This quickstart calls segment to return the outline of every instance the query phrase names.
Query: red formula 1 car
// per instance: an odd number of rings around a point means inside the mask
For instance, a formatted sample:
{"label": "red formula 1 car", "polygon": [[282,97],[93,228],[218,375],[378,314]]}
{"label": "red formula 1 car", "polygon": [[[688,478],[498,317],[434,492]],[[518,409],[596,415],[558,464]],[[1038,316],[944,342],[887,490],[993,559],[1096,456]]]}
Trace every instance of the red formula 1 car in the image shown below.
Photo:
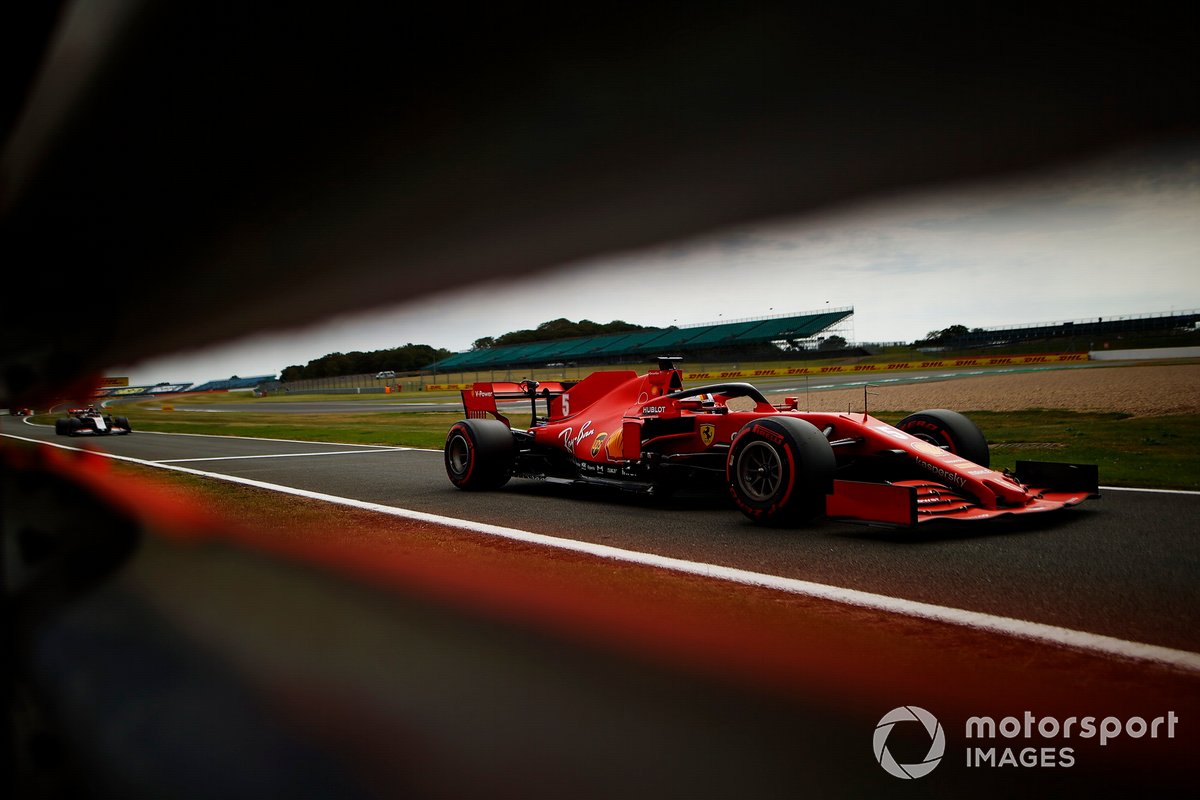
{"label": "red formula 1 car", "polygon": [[[674,359],[660,359],[659,368],[641,376],[632,371],[600,371],[579,382],[478,383],[461,393],[467,417],[450,428],[443,452],[450,482],[466,490],[499,488],[513,477],[610,486],[652,492],[708,484],[726,488],[738,508],[755,522],[774,525],[800,523],[817,516],[879,525],[912,526],[932,520],[971,520],[1060,509],[1099,495],[1097,466],[1021,461],[1012,474],[990,470],[987,441],[973,421],[951,410],[930,410],[910,415],[894,426],[863,413],[800,412],[795,397],[774,406],[750,383],[724,383],[685,389]],[[519,400],[529,402],[533,420],[528,430],[513,428],[496,402]]]}
{"label": "red formula 1 car", "polygon": [[93,406],[78,408],[72,408],[67,411],[68,417],[55,420],[55,434],[73,436],[84,434],[97,435],[128,434],[133,430],[127,418],[120,416],[114,417],[101,411]]}

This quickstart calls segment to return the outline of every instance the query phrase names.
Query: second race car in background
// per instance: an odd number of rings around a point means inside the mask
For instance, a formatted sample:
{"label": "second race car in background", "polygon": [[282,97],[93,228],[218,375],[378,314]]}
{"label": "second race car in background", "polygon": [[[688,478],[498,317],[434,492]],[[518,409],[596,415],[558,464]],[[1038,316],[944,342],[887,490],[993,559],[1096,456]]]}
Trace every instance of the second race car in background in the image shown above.
{"label": "second race car in background", "polygon": [[55,434],[72,436],[81,435],[99,435],[128,434],[133,430],[127,418],[122,416],[114,417],[101,411],[93,406],[69,409],[66,418],[57,419],[55,423]]}
{"label": "second race car in background", "polygon": [[[1058,510],[1098,496],[1098,471],[1095,465],[1018,461],[1014,473],[991,470],[987,440],[973,421],[954,411],[934,409],[910,415],[894,426],[861,412],[800,412],[794,396],[775,406],[755,387],[746,383],[723,383],[685,389],[674,359],[663,358],[658,369],[641,376],[632,371],[599,371],[578,382],[477,383],[462,394],[466,418],[451,427],[444,445],[444,463],[451,483],[466,490],[499,488],[514,477],[655,492],[705,485],[724,487],[743,514],[761,525],[797,524],[820,516],[879,525],[912,526],[934,520],[971,520]],[[528,400],[532,420],[528,429],[514,428],[496,401]]]}

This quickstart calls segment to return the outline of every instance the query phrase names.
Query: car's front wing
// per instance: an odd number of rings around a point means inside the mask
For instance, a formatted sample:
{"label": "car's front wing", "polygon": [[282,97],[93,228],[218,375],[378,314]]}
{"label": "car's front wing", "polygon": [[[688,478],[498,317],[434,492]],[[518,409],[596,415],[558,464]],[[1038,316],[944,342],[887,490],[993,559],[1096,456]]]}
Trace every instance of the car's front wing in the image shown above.
{"label": "car's front wing", "polygon": [[828,518],[874,525],[912,527],[928,522],[950,520],[971,521],[1060,510],[1099,496],[1096,465],[1065,464],[1048,462],[1017,462],[1015,478],[1026,487],[1026,501],[1021,504],[984,504],[944,484],[928,480],[909,480],[881,483],[834,480],[832,493],[826,497],[826,514]]}

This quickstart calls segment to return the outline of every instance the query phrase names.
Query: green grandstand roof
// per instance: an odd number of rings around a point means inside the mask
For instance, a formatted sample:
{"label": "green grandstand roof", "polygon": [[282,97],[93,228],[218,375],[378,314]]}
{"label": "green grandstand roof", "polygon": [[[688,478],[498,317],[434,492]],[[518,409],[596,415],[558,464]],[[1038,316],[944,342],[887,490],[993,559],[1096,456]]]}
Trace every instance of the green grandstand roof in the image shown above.
{"label": "green grandstand roof", "polygon": [[852,314],[854,309],[841,309],[834,311],[678,328],[668,328],[493,347],[455,354],[432,365],[432,369],[443,372],[536,365],[564,361],[630,356],[659,356],[670,350],[713,349],[728,346],[765,343],[773,341],[810,338]]}

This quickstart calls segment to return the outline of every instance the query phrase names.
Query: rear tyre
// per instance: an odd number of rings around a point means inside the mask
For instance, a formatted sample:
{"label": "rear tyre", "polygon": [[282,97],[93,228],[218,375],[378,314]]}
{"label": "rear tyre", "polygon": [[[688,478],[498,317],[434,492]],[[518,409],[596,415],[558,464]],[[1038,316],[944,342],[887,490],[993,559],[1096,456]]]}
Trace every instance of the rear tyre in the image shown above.
{"label": "rear tyre", "polygon": [[69,435],[70,431],[68,425],[68,420],[64,419],[57,419],[55,422],[55,431],[56,435]]}
{"label": "rear tyre", "polygon": [[960,413],[943,409],[934,409],[919,412],[904,418],[895,426],[901,430],[967,460],[984,467],[990,467],[990,454],[985,436],[974,422]]}
{"label": "rear tyre", "polygon": [[835,461],[831,444],[815,426],[797,417],[763,417],[746,424],[735,437],[727,463],[726,477],[734,504],[756,524],[776,526],[800,524],[824,513],[826,496],[832,489]]}
{"label": "rear tyre", "polygon": [[444,448],[444,462],[449,479],[458,488],[466,490],[485,490],[498,488],[509,481],[515,453],[515,445],[512,433],[508,426],[498,420],[486,419],[466,419],[455,424],[448,432]]}

